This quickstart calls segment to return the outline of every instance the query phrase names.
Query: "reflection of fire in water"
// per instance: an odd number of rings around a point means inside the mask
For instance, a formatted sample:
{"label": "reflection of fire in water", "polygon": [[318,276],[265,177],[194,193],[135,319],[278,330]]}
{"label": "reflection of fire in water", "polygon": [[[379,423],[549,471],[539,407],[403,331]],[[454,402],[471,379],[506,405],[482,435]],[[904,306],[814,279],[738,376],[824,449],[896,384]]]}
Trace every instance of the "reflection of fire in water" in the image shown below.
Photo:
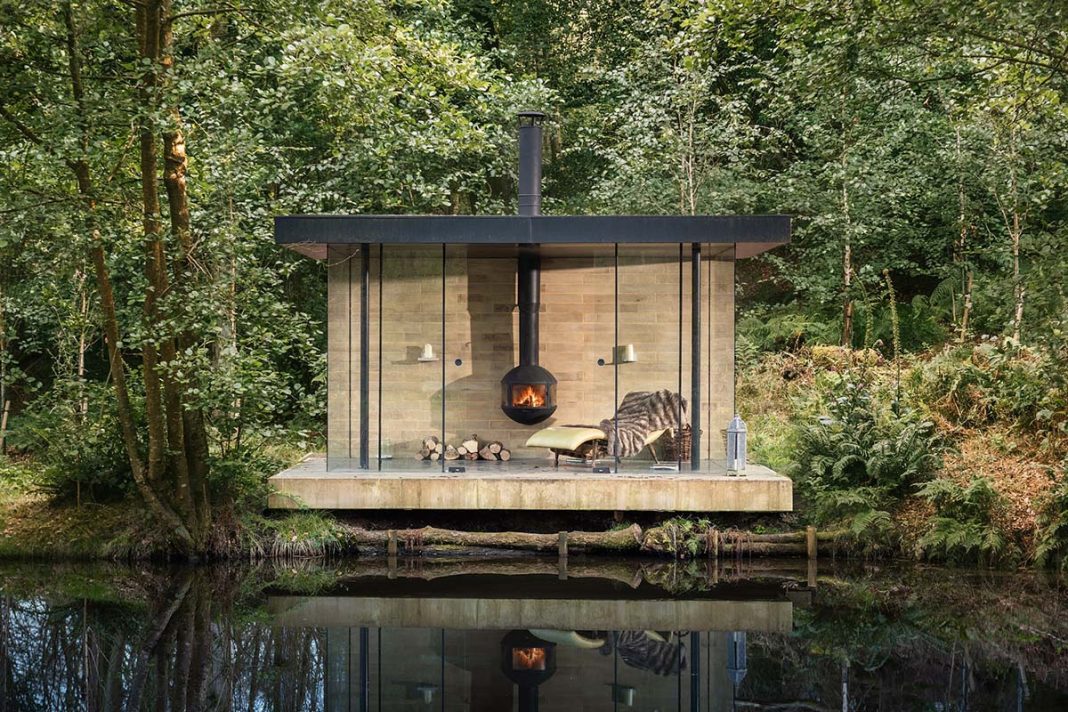
{"label": "reflection of fire in water", "polygon": [[544,671],[546,668],[546,649],[541,647],[512,648],[512,666],[514,670],[529,670]]}
{"label": "reflection of fire in water", "polygon": [[545,406],[546,398],[546,385],[528,385],[526,386],[517,386],[513,388],[513,399],[512,406],[517,407],[540,408]]}

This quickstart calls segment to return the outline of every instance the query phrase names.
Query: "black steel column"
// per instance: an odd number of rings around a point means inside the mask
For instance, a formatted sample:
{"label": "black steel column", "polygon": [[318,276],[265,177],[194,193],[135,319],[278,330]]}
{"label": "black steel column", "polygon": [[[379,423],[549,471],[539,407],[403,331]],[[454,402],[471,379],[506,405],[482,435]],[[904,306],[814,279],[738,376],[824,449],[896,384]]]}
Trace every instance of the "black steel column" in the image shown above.
{"label": "black steel column", "polygon": [[613,275],[614,279],[614,331],[612,355],[614,374],[613,428],[615,448],[612,454],[616,473],[619,472],[621,459],[618,454],[619,450],[618,408],[619,400],[619,367],[618,348],[620,339],[619,326],[619,244],[615,243],[614,248]]}
{"label": "black steel column", "polygon": [[691,452],[691,469],[695,471],[701,468],[701,451],[702,403],[701,396],[702,342],[701,301],[702,285],[701,274],[702,262],[701,247],[699,243],[693,243],[691,255],[692,270],[691,345],[691,426],[692,431]]}
{"label": "black steel column", "polygon": [[359,630],[359,712],[368,712],[369,706],[369,662],[368,658],[369,652],[369,629],[362,626]]}
{"label": "black steel column", "polygon": [[360,325],[361,342],[360,347],[360,432],[359,467],[363,469],[369,469],[369,376],[370,358],[369,347],[370,325],[369,301],[370,279],[370,244],[364,243],[360,247],[361,257],[361,271],[360,304],[361,308]]}
{"label": "black steel column", "polygon": [[700,632],[691,632],[690,637],[690,658],[689,662],[690,670],[690,708],[692,712],[699,712],[700,708],[701,689],[700,686],[701,662],[700,652]]}

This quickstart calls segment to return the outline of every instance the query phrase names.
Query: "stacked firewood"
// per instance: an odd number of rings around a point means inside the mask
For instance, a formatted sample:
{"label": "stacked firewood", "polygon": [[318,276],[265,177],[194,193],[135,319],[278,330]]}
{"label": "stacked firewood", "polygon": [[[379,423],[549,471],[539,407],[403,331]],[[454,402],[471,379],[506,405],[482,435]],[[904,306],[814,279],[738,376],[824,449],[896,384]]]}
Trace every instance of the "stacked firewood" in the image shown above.
{"label": "stacked firewood", "polygon": [[476,434],[464,440],[458,445],[443,442],[436,436],[432,435],[424,438],[422,447],[414,456],[419,460],[474,460],[507,461],[512,457],[510,451],[499,441],[480,441]]}

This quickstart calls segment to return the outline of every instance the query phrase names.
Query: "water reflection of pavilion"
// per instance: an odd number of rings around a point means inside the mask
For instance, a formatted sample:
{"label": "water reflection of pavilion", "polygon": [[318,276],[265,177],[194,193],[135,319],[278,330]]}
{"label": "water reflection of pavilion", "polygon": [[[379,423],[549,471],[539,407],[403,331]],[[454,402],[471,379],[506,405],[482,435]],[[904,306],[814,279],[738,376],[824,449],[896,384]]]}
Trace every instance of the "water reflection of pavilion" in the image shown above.
{"label": "water reflection of pavilion", "polygon": [[346,579],[321,596],[272,595],[268,604],[276,626],[324,628],[325,709],[373,711],[400,710],[732,710],[736,692],[746,673],[746,632],[790,633],[796,592],[777,578],[723,580],[680,597],[636,577],[631,585],[618,580],[522,574],[501,577],[484,574],[407,577],[361,576]]}

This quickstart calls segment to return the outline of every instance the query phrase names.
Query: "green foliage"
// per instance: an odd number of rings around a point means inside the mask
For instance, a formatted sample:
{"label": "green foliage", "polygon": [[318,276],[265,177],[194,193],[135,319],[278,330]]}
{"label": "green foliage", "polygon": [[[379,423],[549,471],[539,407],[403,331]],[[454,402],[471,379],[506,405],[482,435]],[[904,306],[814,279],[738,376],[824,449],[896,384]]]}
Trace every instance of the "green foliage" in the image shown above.
{"label": "green foliage", "polygon": [[[1006,0],[815,5],[625,0],[555,3],[454,1],[301,3],[281,0],[175,8],[175,64],[162,90],[185,126],[195,279],[160,296],[160,319],[143,318],[144,252],[132,118],[139,117],[141,65],[131,31],[132,16],[104,4],[76,5],[73,29],[85,87],[81,103],[72,96],[67,28],[53,3],[31,0],[0,5],[0,53],[0,398],[16,403],[8,442],[45,466],[36,487],[65,498],[82,484],[93,498],[120,497],[130,486],[115,426],[88,246],[100,242],[116,289],[122,342],[134,393],[140,388],[139,346],[181,332],[194,337],[169,368],[208,420],[215,496],[255,508],[265,495],[263,475],[280,461],[271,452],[323,427],[325,276],[322,266],[281,251],[272,241],[272,216],[287,213],[505,213],[514,211],[514,112],[521,107],[546,109],[546,209],[554,213],[785,213],[794,217],[792,245],[738,266],[743,297],[752,297],[738,325],[737,365],[753,368],[760,353],[840,343],[845,300],[856,305],[852,346],[898,355],[934,348],[962,329],[966,290],[971,300],[968,333],[1012,334],[1018,325],[1027,348],[990,342],[947,350],[912,378],[911,399],[968,428],[1005,422],[1038,439],[1053,457],[1064,454],[1068,440],[1068,310],[1062,278],[1068,268],[1068,156],[1064,69],[1065,37],[1051,6]],[[883,528],[883,513],[937,468],[938,439],[918,414],[890,412],[885,394],[847,375],[807,403],[802,427],[753,437],[754,449],[775,461],[796,450],[799,487],[820,520],[848,517],[864,531]],[[84,159],[94,179],[94,211],[76,193],[69,165]],[[894,278],[893,310],[882,286],[884,273]],[[152,115],[162,132],[175,118]],[[90,407],[77,408],[84,387]]]}
{"label": "green foliage", "polygon": [[347,541],[346,528],[326,513],[312,512],[298,512],[278,518],[250,514],[246,519],[242,534],[245,539],[245,549],[251,558],[316,558],[345,551]]}
{"label": "green foliage", "polygon": [[1068,375],[1065,368],[1068,364],[1058,350],[1018,347],[1008,343],[1003,345],[988,342],[973,346],[948,347],[915,372],[913,387],[918,397],[956,424],[968,427],[982,427],[997,423],[1010,424],[1020,432],[1035,434],[1054,455],[1063,453],[1068,432]]}
{"label": "green foliage", "polygon": [[896,417],[888,412],[888,406],[874,404],[868,383],[861,380],[851,380],[848,375],[832,379],[832,390],[823,395],[827,413],[800,428],[798,468],[806,485],[832,490],[860,487],[871,487],[891,495],[900,495],[912,484],[925,480],[940,466],[942,447],[931,423],[911,416]]}
{"label": "green foliage", "polygon": [[1034,560],[1037,565],[1057,568],[1063,571],[1068,570],[1068,476],[1063,475],[1052,491],[1049,498],[1044,504],[1038,520]]}
{"label": "green foliage", "polygon": [[985,477],[975,477],[965,486],[946,478],[935,479],[920,486],[916,493],[933,504],[936,511],[926,531],[917,543],[917,554],[932,559],[938,559],[954,562],[982,562],[993,563],[1011,558],[1016,553],[1010,542],[991,520],[1001,503],[1001,497]]}
{"label": "green foliage", "polygon": [[737,328],[739,338],[761,351],[797,350],[804,345],[826,345],[839,343],[841,326],[834,318],[822,318],[794,307],[786,311],[778,311],[769,313],[765,310],[752,310],[744,317],[740,319]]}
{"label": "green foliage", "polygon": [[106,501],[124,496],[131,488],[128,462],[113,409],[113,400],[106,384],[88,383],[80,387],[54,388],[33,401],[29,407],[12,420],[7,444],[13,449],[33,453],[35,462],[32,488],[55,498],[72,500],[79,494],[86,500]]}
{"label": "green foliage", "polygon": [[799,490],[811,509],[812,518],[819,523],[845,521],[858,538],[884,542],[892,537],[888,509],[915,485],[928,479],[940,466],[944,446],[931,424],[907,412],[897,416],[890,408],[886,397],[875,398],[864,368],[828,378],[815,403],[823,412],[798,427],[796,459],[792,471]]}

